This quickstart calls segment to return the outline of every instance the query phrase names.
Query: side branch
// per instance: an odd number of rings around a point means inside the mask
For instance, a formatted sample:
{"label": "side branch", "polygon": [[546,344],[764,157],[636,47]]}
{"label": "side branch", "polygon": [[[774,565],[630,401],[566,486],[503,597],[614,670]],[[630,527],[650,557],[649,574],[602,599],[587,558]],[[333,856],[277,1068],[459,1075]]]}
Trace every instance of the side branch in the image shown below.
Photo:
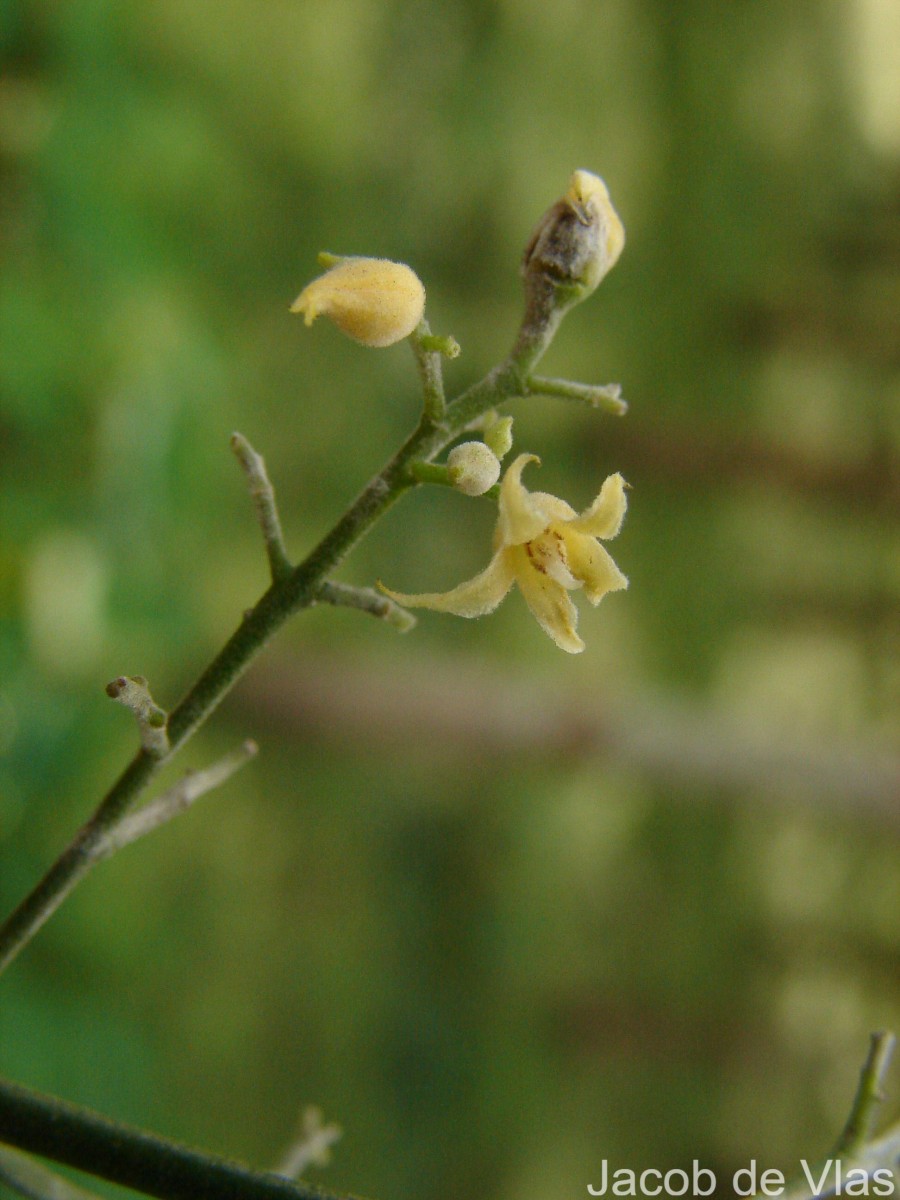
{"label": "side branch", "polygon": [[265,543],[273,582],[277,582],[291,573],[292,566],[286,551],[273,488],[267,474],[264,460],[239,432],[234,432],[229,443],[247,477],[248,486]]}
{"label": "side branch", "polygon": [[871,1135],[877,1110],[883,1100],[882,1083],[890,1063],[896,1040],[892,1033],[881,1031],[872,1034],[869,1054],[861,1070],[858,1088],[849,1117],[832,1153],[835,1158],[857,1153]]}
{"label": "side branch", "polygon": [[387,597],[370,588],[364,588],[327,581],[320,585],[316,595],[317,601],[335,606],[341,606],[355,608],[387,622],[400,632],[407,632],[415,626],[416,622],[415,616]]}
{"label": "side branch", "polygon": [[121,819],[98,844],[94,853],[97,860],[108,857],[124,847],[154,831],[184,812],[204,795],[225,783],[231,776],[259,752],[255,742],[248,739],[238,749],[207,768],[196,771],[189,771],[181,781],[151,802]]}
{"label": "side branch", "polygon": [[0,1080],[0,1140],[73,1168],[164,1200],[261,1200],[340,1200],[333,1194],[265,1172],[255,1172],[241,1164],[207,1155],[175,1143],[112,1121],[90,1111]]}
{"label": "side branch", "polygon": [[100,1200],[95,1193],[88,1192],[34,1161],[29,1156],[0,1145],[0,1184],[4,1184],[12,1191],[28,1200]]}

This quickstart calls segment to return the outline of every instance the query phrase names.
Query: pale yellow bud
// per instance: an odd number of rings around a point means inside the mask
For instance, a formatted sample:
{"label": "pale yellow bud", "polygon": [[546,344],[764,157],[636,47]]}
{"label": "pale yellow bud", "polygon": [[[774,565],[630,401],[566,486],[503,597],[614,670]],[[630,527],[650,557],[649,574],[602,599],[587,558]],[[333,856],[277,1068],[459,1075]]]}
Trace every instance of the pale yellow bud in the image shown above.
{"label": "pale yellow bud", "polygon": [[418,277],[408,266],[383,259],[352,257],[339,260],[336,265],[305,287],[289,311],[303,313],[306,326],[310,325],[321,314],[327,315],[341,331],[362,344],[371,347],[387,347],[409,336],[422,320],[425,304],[425,289]]}
{"label": "pale yellow bud", "polygon": [[483,441],[471,441],[460,444],[451,450],[447,458],[450,480],[455,488],[467,495],[474,496],[482,495],[496,483],[500,474],[500,462],[496,455]]}
{"label": "pale yellow bud", "polygon": [[599,176],[581,169],[573,172],[566,194],[545,213],[532,235],[525,252],[523,270],[527,282],[569,291],[574,299],[583,299],[592,292],[618,259],[625,242],[624,227],[612,205],[606,185]]}
{"label": "pale yellow bud", "polygon": [[573,173],[566,197],[581,216],[586,225],[597,219],[600,225],[600,253],[594,267],[598,274],[597,283],[614,266],[620,255],[625,243],[624,227],[611,202],[607,187],[601,177],[580,168]]}

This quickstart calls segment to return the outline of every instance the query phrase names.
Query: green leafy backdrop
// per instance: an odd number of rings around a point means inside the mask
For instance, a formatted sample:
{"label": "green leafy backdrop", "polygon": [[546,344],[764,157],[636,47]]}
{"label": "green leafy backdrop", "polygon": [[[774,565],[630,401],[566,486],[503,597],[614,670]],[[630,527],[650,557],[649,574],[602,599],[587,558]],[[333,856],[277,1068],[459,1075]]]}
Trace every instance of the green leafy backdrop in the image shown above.
{"label": "green leafy backdrop", "polygon": [[[632,483],[630,517],[612,549],[632,588],[581,614],[586,653],[565,657],[537,630],[517,596],[479,623],[426,613],[407,637],[348,610],[305,613],[279,638],[184,756],[197,767],[252,735],[260,758],[193,813],[95,872],[7,974],[0,997],[0,1070],[16,1079],[222,1153],[264,1164],[276,1160],[302,1105],[315,1101],[346,1130],[322,1184],[386,1199],[583,1195],[603,1159],[633,1168],[703,1162],[724,1174],[754,1158],[789,1172],[827,1147],[846,1111],[870,1029],[900,1026],[897,475],[900,434],[900,96],[885,65],[900,58],[897,20],[873,0],[720,3],[716,0],[265,0],[13,0],[2,7],[0,393],[0,900],[10,909],[57,853],[132,753],[134,729],[101,689],[120,672],[146,674],[160,703],[173,705],[266,585],[265,557],[227,437],[239,428],[266,457],[294,555],[323,534],[417,418],[415,366],[404,346],[374,353],[287,313],[322,249],[409,261],[427,284],[429,321],[464,347],[444,374],[455,393],[505,354],[519,319],[518,259],[534,222],[579,166],[602,173],[628,233],[624,256],[593,299],[568,318],[547,360],[547,373],[623,385],[632,410],[622,422],[551,399],[514,405],[517,448],[542,455],[531,483],[584,506],[614,469]],[[353,583],[440,591],[484,565],[493,515],[488,503],[420,490],[391,513],[340,572]]]}

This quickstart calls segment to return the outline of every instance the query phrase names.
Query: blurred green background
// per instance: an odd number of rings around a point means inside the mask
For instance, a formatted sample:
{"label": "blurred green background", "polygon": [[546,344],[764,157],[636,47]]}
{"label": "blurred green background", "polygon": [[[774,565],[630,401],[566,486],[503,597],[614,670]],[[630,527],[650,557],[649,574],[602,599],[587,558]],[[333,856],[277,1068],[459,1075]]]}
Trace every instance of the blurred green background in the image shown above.
{"label": "blurred green background", "polygon": [[[304,1104],[315,1102],[346,1131],[321,1184],[389,1200],[472,1196],[564,1200],[598,1179],[600,1159],[635,1168],[702,1163],[724,1173],[756,1159],[789,1172],[827,1148],[847,1112],[870,1029],[900,1026],[897,487],[900,438],[900,12],[894,0],[381,0],[6,0],[2,11],[0,393],[0,900],[7,911],[36,880],[132,754],[136,733],[102,686],[121,672],[147,675],[158,702],[172,707],[266,585],[266,563],[243,480],[227,445],[236,427],[266,456],[293,555],[311,548],[417,419],[417,379],[407,347],[367,352],[323,322],[310,331],[287,312],[323,249],[409,261],[427,284],[431,325],[463,344],[445,379],[456,393],[506,354],[520,314],[519,256],[534,223],[578,166],[603,174],[628,233],[625,254],[596,295],[566,320],[545,371],[589,382],[621,381],[632,408],[623,421],[549,399],[514,404],[516,447],[542,455],[528,482],[583,507],[614,469],[632,483],[630,516],[611,549],[632,588],[582,612],[583,656],[562,655],[513,598],[479,623],[426,613],[407,637],[353,611],[316,610],[293,621],[186,751],[172,778],[256,737],[260,758],[188,816],[97,870],[10,969],[0,991],[0,1070],[13,1078],[212,1150],[266,1165],[278,1157]],[[432,488],[405,498],[338,573],[347,582],[439,591],[487,562],[491,505]]]}

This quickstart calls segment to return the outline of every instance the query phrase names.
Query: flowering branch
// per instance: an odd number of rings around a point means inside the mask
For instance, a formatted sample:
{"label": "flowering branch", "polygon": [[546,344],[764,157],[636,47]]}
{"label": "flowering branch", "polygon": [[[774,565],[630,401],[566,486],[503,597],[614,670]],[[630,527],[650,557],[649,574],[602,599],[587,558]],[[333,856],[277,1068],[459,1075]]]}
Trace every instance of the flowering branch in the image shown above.
{"label": "flowering branch", "polygon": [[[543,216],[527,248],[523,268],[527,309],[513,348],[507,359],[441,409],[438,354],[453,354],[453,340],[434,341],[424,322],[424,289],[410,268],[383,260],[327,258],[328,273],[305,288],[293,306],[310,324],[321,311],[352,338],[372,347],[389,345],[419,331],[413,348],[420,361],[425,409],[416,428],[330,531],[299,565],[290,568],[284,549],[272,491],[261,459],[241,437],[232,444],[247,474],[266,542],[273,577],[271,586],[244,617],[230,639],[171,714],[165,726],[166,740],[144,745],[46,875],[0,927],[0,972],[8,965],[98,859],[98,851],[153,778],[208,717],[282,625],[296,613],[322,599],[348,599],[349,593],[322,594],[322,586],[347,553],[401,496],[418,484],[408,467],[414,461],[430,462],[475,421],[506,401],[528,393],[528,375],[551,342],[565,310],[590,294],[617,258],[623,243],[622,228],[602,181],[585,171],[576,171],[567,194]],[[154,717],[138,714],[143,729],[153,727]]]}

